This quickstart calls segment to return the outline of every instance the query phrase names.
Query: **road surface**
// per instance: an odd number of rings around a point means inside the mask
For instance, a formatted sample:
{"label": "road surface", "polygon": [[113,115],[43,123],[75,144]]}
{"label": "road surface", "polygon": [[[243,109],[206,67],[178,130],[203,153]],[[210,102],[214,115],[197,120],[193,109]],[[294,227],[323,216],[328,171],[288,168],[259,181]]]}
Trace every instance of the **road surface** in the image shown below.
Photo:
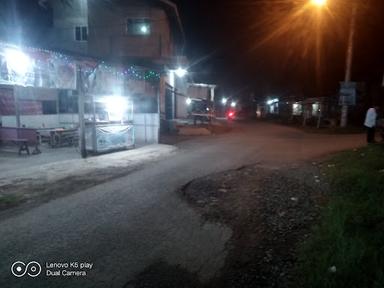
{"label": "road surface", "polygon": [[[223,135],[195,138],[178,144],[178,152],[167,158],[146,165],[141,169],[127,176],[49,202],[20,213],[0,219],[0,287],[124,287],[136,274],[152,264],[160,260],[172,265],[179,265],[191,272],[196,273],[203,282],[217,274],[224,263],[226,254],[225,246],[232,233],[228,227],[213,223],[207,223],[175,193],[178,188],[195,178],[216,172],[255,163],[268,167],[279,167],[285,165],[300,165],[301,161],[318,158],[336,151],[358,147],[364,144],[363,135],[335,135],[307,134],[297,129],[265,123],[255,123],[241,124],[236,123],[232,132]],[[11,274],[11,264],[21,260],[28,268],[27,274],[18,278]],[[36,273],[32,264],[26,265],[31,261],[37,261],[42,267],[42,273],[36,278],[27,275]],[[54,276],[56,270],[61,272],[60,276]],[[20,263],[13,268],[20,266],[24,270],[24,265]],[[85,263],[82,269],[75,266]]]}

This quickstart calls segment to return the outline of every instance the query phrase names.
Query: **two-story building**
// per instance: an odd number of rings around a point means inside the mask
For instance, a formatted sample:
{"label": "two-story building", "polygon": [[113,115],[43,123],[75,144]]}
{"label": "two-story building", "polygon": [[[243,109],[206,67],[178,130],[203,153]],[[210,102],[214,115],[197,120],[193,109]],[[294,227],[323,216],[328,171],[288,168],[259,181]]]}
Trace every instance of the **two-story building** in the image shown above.
{"label": "two-story building", "polygon": [[53,11],[53,28],[46,44],[48,49],[80,53],[103,59],[137,64],[160,65],[169,65],[177,55],[181,55],[184,47],[184,34],[177,6],[168,0],[128,0],[124,1],[118,0],[107,1],[81,0],[73,0],[70,5],[60,0],[51,0]]}
{"label": "two-story building", "polygon": [[[45,45],[50,50],[80,54],[124,65],[139,65],[159,71],[162,75],[159,85],[160,112],[165,116],[166,110],[166,88],[172,90],[173,83],[169,71],[177,68],[180,64],[178,60],[183,53],[185,41],[183,28],[177,7],[173,2],[166,0],[112,0],[108,1],[80,0],[73,0],[69,6],[65,1],[55,0],[50,0],[53,11],[53,27]],[[136,95],[137,98],[154,96],[158,95]]]}
{"label": "two-story building", "polygon": [[[159,129],[160,115],[165,115],[167,94],[175,90],[170,77],[178,66],[178,55],[182,52],[184,44],[184,34],[177,8],[172,2],[166,0],[116,1],[76,0],[67,1],[47,0],[52,8],[52,27],[47,27],[46,37],[40,39],[38,48],[45,48],[41,51],[22,47],[8,47],[4,45],[0,55],[9,73],[12,62],[21,62],[14,57],[10,58],[7,51],[23,56],[21,60],[26,59],[33,70],[33,82],[23,85],[24,81],[11,81],[5,79],[0,90],[0,98],[10,103],[33,102],[37,108],[32,111],[25,109],[17,109],[1,112],[0,119],[4,126],[9,126],[37,128],[70,127],[78,125],[77,107],[79,87],[75,85],[53,85],[51,79],[69,82],[61,67],[88,69],[96,84],[88,90],[88,99],[95,99],[104,96],[124,95],[134,102],[135,108],[134,122],[136,127],[136,136],[142,135],[143,139],[152,141],[158,139],[155,135]],[[80,83],[75,70],[74,81]],[[154,134],[153,138],[148,138],[148,134]],[[41,77],[36,74],[41,69]],[[95,120],[95,115],[87,115]],[[17,89],[21,85],[26,89]]]}

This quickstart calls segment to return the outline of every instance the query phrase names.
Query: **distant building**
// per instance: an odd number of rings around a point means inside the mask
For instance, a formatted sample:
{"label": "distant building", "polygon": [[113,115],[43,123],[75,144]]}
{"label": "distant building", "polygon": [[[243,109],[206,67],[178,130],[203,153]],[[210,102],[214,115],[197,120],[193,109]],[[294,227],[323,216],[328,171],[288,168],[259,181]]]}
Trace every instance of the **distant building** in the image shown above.
{"label": "distant building", "polygon": [[200,83],[185,83],[182,93],[178,93],[176,99],[176,118],[182,119],[188,117],[190,112],[191,107],[194,101],[199,101],[203,100],[209,103],[213,106],[217,85],[208,84]]}

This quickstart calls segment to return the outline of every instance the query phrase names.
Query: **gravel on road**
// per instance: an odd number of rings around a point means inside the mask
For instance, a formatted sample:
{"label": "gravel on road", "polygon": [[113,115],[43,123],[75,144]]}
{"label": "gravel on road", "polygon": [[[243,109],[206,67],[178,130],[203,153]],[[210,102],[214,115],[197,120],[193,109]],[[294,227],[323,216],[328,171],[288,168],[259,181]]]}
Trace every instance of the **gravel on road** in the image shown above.
{"label": "gravel on road", "polygon": [[320,208],[326,198],[328,186],[320,173],[318,163],[312,163],[299,167],[288,167],[272,170],[254,166],[242,167],[238,169],[212,175],[192,181],[184,186],[180,191],[180,195],[186,199],[207,221],[211,221],[224,223],[232,228],[233,235],[227,246],[228,256],[224,267],[216,279],[208,283],[208,287],[294,287],[299,275],[296,276],[295,267],[298,244],[305,240],[318,216]]}
{"label": "gravel on road", "polygon": [[125,288],[154,287],[158,288],[189,287],[199,288],[272,287],[284,288],[299,287],[300,276],[296,268],[298,247],[308,238],[312,226],[318,218],[321,209],[327,200],[329,186],[321,172],[322,163],[312,162],[300,166],[295,165],[272,169],[256,165],[244,166],[234,170],[217,173],[193,180],[187,183],[176,192],[182,200],[187,202],[201,215],[204,221],[227,225],[233,230],[232,236],[226,245],[227,255],[225,265],[215,277],[207,282],[201,282],[196,274],[190,272],[180,266],[173,266],[160,260],[136,275],[135,279],[126,284]]}

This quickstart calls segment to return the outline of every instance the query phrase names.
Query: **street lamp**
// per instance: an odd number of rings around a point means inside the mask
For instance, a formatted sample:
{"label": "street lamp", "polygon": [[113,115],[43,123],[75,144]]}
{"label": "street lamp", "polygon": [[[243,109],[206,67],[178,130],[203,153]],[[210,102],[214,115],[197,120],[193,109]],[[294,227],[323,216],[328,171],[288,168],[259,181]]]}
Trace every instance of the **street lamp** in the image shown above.
{"label": "street lamp", "polygon": [[221,103],[224,105],[226,105],[228,101],[228,99],[224,97],[223,99],[222,97]]}
{"label": "street lamp", "polygon": [[7,65],[8,69],[15,72],[20,75],[24,76],[33,65],[32,61],[29,57],[29,56],[24,53],[20,50],[14,49],[6,49],[5,52],[5,58]]}
{"label": "street lamp", "polygon": [[316,6],[325,6],[327,4],[327,0],[311,0],[311,3]]}
{"label": "street lamp", "polygon": [[180,78],[182,78],[189,72],[185,69],[180,67],[179,68],[175,70],[175,74]]}
{"label": "street lamp", "polygon": [[[352,7],[348,39],[346,55],[346,64],[344,81],[344,85],[347,87],[351,86],[351,77],[353,57],[354,47],[354,43],[356,23],[357,7],[357,0],[352,0]],[[341,111],[340,126],[345,127],[347,126],[348,116],[348,103],[346,99],[340,97],[342,107]],[[311,4],[312,4],[318,7],[322,7],[327,4],[327,0],[310,0]]]}

